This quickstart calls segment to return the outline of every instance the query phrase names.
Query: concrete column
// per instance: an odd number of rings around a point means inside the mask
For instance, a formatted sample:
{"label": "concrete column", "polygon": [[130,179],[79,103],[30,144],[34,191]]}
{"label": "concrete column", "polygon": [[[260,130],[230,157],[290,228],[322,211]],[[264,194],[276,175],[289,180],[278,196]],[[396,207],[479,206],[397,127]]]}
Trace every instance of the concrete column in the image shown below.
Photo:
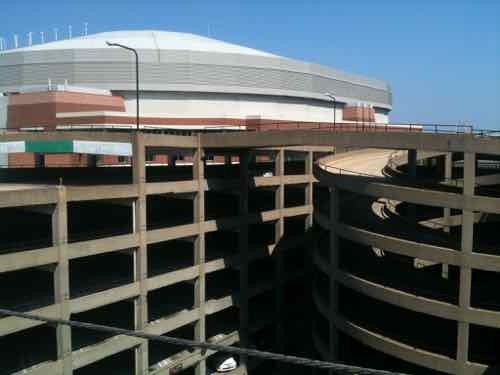
{"label": "concrete column", "polygon": [[[248,197],[249,175],[248,167],[249,163],[249,154],[248,150],[244,150],[239,154],[240,168],[240,190],[239,213],[239,222],[240,220],[238,243],[240,255],[240,287],[239,304],[240,320],[239,324],[240,346],[247,348],[248,346],[248,259]],[[243,374],[247,374],[247,356],[240,356],[240,363]]]}
{"label": "concrete column", "polygon": [[[200,137],[198,135],[198,148],[194,150],[193,161],[193,179],[197,181],[198,185],[198,189],[195,196],[193,210],[194,223],[198,223],[198,234],[194,243],[194,259],[199,271],[198,276],[195,281],[194,300],[194,307],[199,309],[199,315],[198,319],[195,323],[195,340],[199,342],[206,342],[206,324],[205,305],[206,289],[205,266],[205,234],[203,224],[205,220],[205,203],[204,180],[204,151],[201,147]],[[206,362],[204,359],[197,363],[195,370],[196,375],[206,375]]]}
{"label": "concrete column", "polygon": [[[54,294],[55,304],[59,304],[59,318],[68,320],[70,319],[69,290],[69,263],[67,253],[68,227],[67,220],[67,209],[66,190],[64,186],[57,186],[58,196],[58,200],[52,215],[52,231],[53,245],[57,247],[58,251],[58,261],[55,268],[54,275]],[[71,332],[71,326],[59,325],[56,327],[57,349],[57,356],[59,361],[61,361],[63,375],[68,375],[72,374],[72,355]]]}
{"label": "concrete column", "polygon": [[[137,236],[139,245],[134,252],[134,281],[139,283],[140,295],[134,299],[134,310],[135,330],[144,330],[148,323],[147,279],[147,234],[146,197],[145,193],[146,189],[146,176],[144,135],[141,133],[136,133],[134,138],[133,145],[132,167],[133,171],[133,182],[137,187],[138,193],[138,197],[133,206],[134,214],[134,232]],[[148,352],[148,341],[144,340],[135,350],[135,375],[147,374],[149,365]]]}
{"label": "concrete column", "polygon": [[87,163],[88,167],[92,168],[96,168],[97,167],[98,155],[88,154],[87,157]]}
{"label": "concrete column", "polygon": [[[468,360],[469,342],[469,323],[462,320],[458,321],[458,332],[457,347],[458,375],[466,374],[466,365]],[[472,253],[473,249],[474,223],[474,211],[462,210],[461,257],[465,260]],[[470,265],[464,261],[460,271],[459,307],[462,313],[460,316],[463,317],[466,310],[470,308],[472,273]],[[463,197],[465,199],[474,195],[475,175],[475,170],[476,166],[474,153],[464,153],[464,174]]]}
{"label": "concrete column", "polygon": [[35,153],[34,155],[35,163],[35,167],[38,168],[44,168],[45,166],[45,155],[42,153]]}
{"label": "concrete column", "polygon": [[[408,175],[411,180],[415,180],[417,176],[417,150],[415,149],[411,149],[407,151],[408,173]],[[408,204],[408,218],[411,223],[416,224],[416,206],[413,204]]]}
{"label": "concrete column", "polygon": [[[285,318],[283,310],[284,278],[284,257],[283,250],[276,247],[275,260],[276,264],[275,279],[276,307],[275,305],[276,319],[275,323],[276,327],[276,349],[279,353],[284,351],[284,320]],[[280,177],[280,183],[275,192],[275,209],[279,211],[279,217],[275,224],[275,245],[277,246],[283,238],[284,232],[284,221],[283,212],[285,195],[283,177],[285,173],[285,150],[282,148],[277,151],[275,160],[274,175]]]}
{"label": "concrete column", "polygon": [[[447,181],[452,178],[452,154],[453,153],[449,152],[445,154],[444,171],[444,180]],[[443,229],[445,233],[450,233],[451,217],[451,209],[446,206],[443,210],[444,225]],[[448,280],[449,274],[449,268],[448,264],[442,264],[442,277]]]}
{"label": "concrete column", "polygon": [[[314,179],[313,172],[313,165],[314,161],[313,157],[313,153],[314,152],[310,151],[306,153],[305,168],[305,174],[308,175],[309,181],[306,186],[305,191],[305,204],[313,206],[313,193],[314,189],[313,184]],[[305,225],[305,230],[308,231],[313,225],[313,214],[311,211],[311,214],[307,215]]]}
{"label": "concrete column", "polygon": [[338,243],[337,226],[339,215],[339,192],[337,188],[330,188],[330,230],[329,234],[330,270],[330,281],[329,322],[329,345],[331,360],[334,361],[338,359],[338,333],[334,322],[334,318],[338,312],[338,286],[335,279],[338,271],[339,248]]}
{"label": "concrete column", "polygon": [[173,153],[169,153],[168,156],[168,167],[170,167],[174,168],[176,166],[177,156],[177,155]]}
{"label": "concrete column", "polygon": [[408,171],[409,177],[414,178],[416,177],[416,170],[417,154],[417,150],[415,149],[410,149],[406,152],[408,152]]}

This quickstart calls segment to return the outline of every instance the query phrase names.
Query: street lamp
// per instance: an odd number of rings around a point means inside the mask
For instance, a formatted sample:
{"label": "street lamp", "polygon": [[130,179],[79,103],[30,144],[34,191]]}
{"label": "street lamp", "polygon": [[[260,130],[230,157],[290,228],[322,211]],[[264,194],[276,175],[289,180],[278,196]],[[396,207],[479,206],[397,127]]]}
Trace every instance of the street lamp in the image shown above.
{"label": "street lamp", "polygon": [[137,51],[133,48],[117,43],[112,43],[108,41],[106,41],[107,46],[119,47],[125,49],[134,53],[135,54],[136,66],[136,131],[140,131],[139,112],[139,59]]}
{"label": "street lamp", "polygon": [[333,101],[333,105],[334,123],[334,131],[336,127],[336,103],[337,101],[335,97],[330,93],[328,92],[324,94],[324,95],[331,99]]}

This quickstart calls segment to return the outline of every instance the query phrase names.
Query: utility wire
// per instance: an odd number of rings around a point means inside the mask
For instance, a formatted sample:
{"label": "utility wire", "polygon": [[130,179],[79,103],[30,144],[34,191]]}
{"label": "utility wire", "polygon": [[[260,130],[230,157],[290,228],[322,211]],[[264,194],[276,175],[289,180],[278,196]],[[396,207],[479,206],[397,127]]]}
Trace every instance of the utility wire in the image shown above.
{"label": "utility wire", "polygon": [[235,347],[205,342],[198,342],[190,340],[161,335],[150,334],[138,331],[134,331],[108,326],[62,319],[45,317],[28,313],[20,312],[4,309],[0,309],[0,315],[13,316],[26,319],[45,322],[51,324],[65,325],[79,328],[83,328],[91,330],[135,337],[177,345],[182,347],[197,348],[204,350],[209,350],[225,352],[233,354],[251,356],[267,360],[271,360],[314,368],[330,370],[340,374],[371,375],[406,375],[406,374],[347,365],[343,364],[311,359],[245,348]]}

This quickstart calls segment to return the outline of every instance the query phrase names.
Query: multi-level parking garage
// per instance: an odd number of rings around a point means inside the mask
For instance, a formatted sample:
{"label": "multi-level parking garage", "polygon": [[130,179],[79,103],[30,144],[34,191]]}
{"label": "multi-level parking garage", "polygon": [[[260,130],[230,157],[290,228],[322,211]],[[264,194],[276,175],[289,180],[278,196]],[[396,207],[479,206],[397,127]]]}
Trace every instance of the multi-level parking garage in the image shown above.
{"label": "multi-level parking garage", "polygon": [[481,134],[442,134],[425,132],[400,132],[336,133],[312,132],[207,136],[205,145],[213,146],[225,144],[229,147],[258,147],[274,145],[335,145],[339,152],[343,147],[362,149],[321,159],[315,164],[314,174],[320,183],[315,198],[315,218],[320,227],[318,236],[314,262],[318,270],[314,277],[313,299],[317,311],[313,316],[313,343],[324,359],[338,359],[362,365],[416,373],[480,374],[498,372],[499,358],[496,344],[500,335],[499,304],[494,288],[500,281],[498,274],[498,216],[500,212],[499,171],[500,138]]}
{"label": "multi-level parking garage", "polygon": [[[325,358],[336,358],[367,366],[390,368],[410,373],[461,374],[495,373],[499,371],[500,357],[497,344],[500,337],[500,300],[496,291],[500,282],[499,267],[500,173],[498,139],[490,142],[497,148],[474,147],[474,137],[464,137],[465,141],[455,150],[449,145],[428,148],[425,142],[419,143],[419,148],[406,151],[367,149],[349,152],[321,160],[316,167],[315,175],[325,190],[323,208],[314,213],[323,232],[313,261],[320,273],[314,281],[313,298],[317,309],[314,343]],[[329,335],[320,329],[326,325],[330,326]],[[373,141],[372,146],[384,146]]]}
{"label": "multi-level parking garage", "polygon": [[[2,307],[54,317],[60,317],[228,345],[241,344],[267,350],[290,351],[283,334],[292,327],[300,337],[307,337],[306,328],[297,323],[310,305],[291,303],[308,295],[305,262],[306,231],[312,226],[312,154],[317,148],[294,148],[208,150],[203,148],[200,137],[145,134],[42,133],[38,134],[6,133],[1,142],[39,142],[41,148],[70,140],[130,144],[133,148],[133,168],[75,168],[3,169],[0,192],[2,227],[0,265]],[[192,371],[205,375],[205,358],[213,354],[128,337],[98,334],[82,329],[49,326],[13,317],[3,317],[0,321],[2,356],[1,373],[62,374],[122,373],[163,374]],[[193,163],[155,167],[146,165],[147,153],[166,153],[172,149],[192,155]],[[235,158],[240,163],[207,164],[205,151]],[[249,369],[264,365],[270,370],[268,363],[248,362]]]}
{"label": "multi-level parking garage", "polygon": [[[182,136],[151,134],[51,132],[35,134],[5,133],[1,142],[38,142],[46,148],[62,141],[120,142],[132,145],[132,168],[81,168],[77,171],[50,169],[4,172],[0,190],[0,214],[6,218],[0,264],[4,306],[45,315],[108,324],[160,334],[303,354],[311,345],[322,358],[413,373],[486,374],[498,365],[497,341],[500,333],[499,302],[494,287],[499,283],[497,227],[500,204],[497,162],[500,152],[500,138],[467,134],[431,134],[424,132],[366,132],[284,131]],[[0,318],[1,344],[7,354],[5,373],[24,371],[35,374],[133,373],[204,372],[206,354],[121,336],[108,337],[65,327],[53,327],[13,317]],[[145,166],[147,152],[163,153],[180,148],[193,154],[193,165],[154,168]],[[215,166],[204,163],[203,154],[238,156],[239,163]],[[267,154],[269,162],[255,163],[257,154]],[[324,156],[334,145],[337,154]],[[308,344],[307,335],[312,329],[312,345]],[[317,271],[308,271],[312,261]],[[260,363],[248,362],[250,369]]]}

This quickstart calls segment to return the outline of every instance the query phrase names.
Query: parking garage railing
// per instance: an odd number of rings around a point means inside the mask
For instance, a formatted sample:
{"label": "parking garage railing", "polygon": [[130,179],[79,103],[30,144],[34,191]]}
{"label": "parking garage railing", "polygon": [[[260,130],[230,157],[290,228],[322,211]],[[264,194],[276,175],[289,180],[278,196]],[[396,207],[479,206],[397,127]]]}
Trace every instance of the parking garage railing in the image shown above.
{"label": "parking garage railing", "polygon": [[[292,121],[260,122],[256,121],[255,123],[248,123],[244,125],[239,124],[235,125],[208,125],[204,128],[200,130],[182,129],[171,129],[153,125],[141,125],[140,129],[145,132],[152,133],[178,135],[191,135],[203,132],[269,131],[274,130],[317,130],[337,132],[416,132],[440,134],[458,135],[469,134],[487,137],[500,137],[500,129],[482,129],[476,128],[472,125],[458,124],[411,123],[398,123],[384,124],[372,122],[340,122],[335,124],[330,122],[304,122]],[[109,125],[89,124],[87,125],[65,125],[64,128],[48,129],[43,128],[9,129],[0,131],[0,136],[4,134],[24,132],[63,131],[91,131],[114,132],[127,132],[135,130],[135,124],[133,127],[126,125]]]}
{"label": "parking garage railing", "polygon": [[[461,180],[458,178],[435,178],[423,177],[393,176],[383,171],[381,175],[369,174],[358,171],[348,169],[334,166],[324,163],[319,160],[316,163],[320,168],[328,172],[332,172],[341,176],[356,176],[382,180],[383,179],[387,180],[388,183],[391,183],[391,178],[399,184],[404,183],[404,186],[419,188],[425,188],[429,189],[434,188],[443,190],[450,189],[461,190],[463,186]],[[475,189],[480,189],[479,193],[484,193],[478,195],[486,195],[494,197],[499,196],[500,193],[498,189],[482,186],[481,184],[475,183]],[[399,166],[393,159],[393,154],[391,154],[385,168],[390,168],[395,169]]]}

